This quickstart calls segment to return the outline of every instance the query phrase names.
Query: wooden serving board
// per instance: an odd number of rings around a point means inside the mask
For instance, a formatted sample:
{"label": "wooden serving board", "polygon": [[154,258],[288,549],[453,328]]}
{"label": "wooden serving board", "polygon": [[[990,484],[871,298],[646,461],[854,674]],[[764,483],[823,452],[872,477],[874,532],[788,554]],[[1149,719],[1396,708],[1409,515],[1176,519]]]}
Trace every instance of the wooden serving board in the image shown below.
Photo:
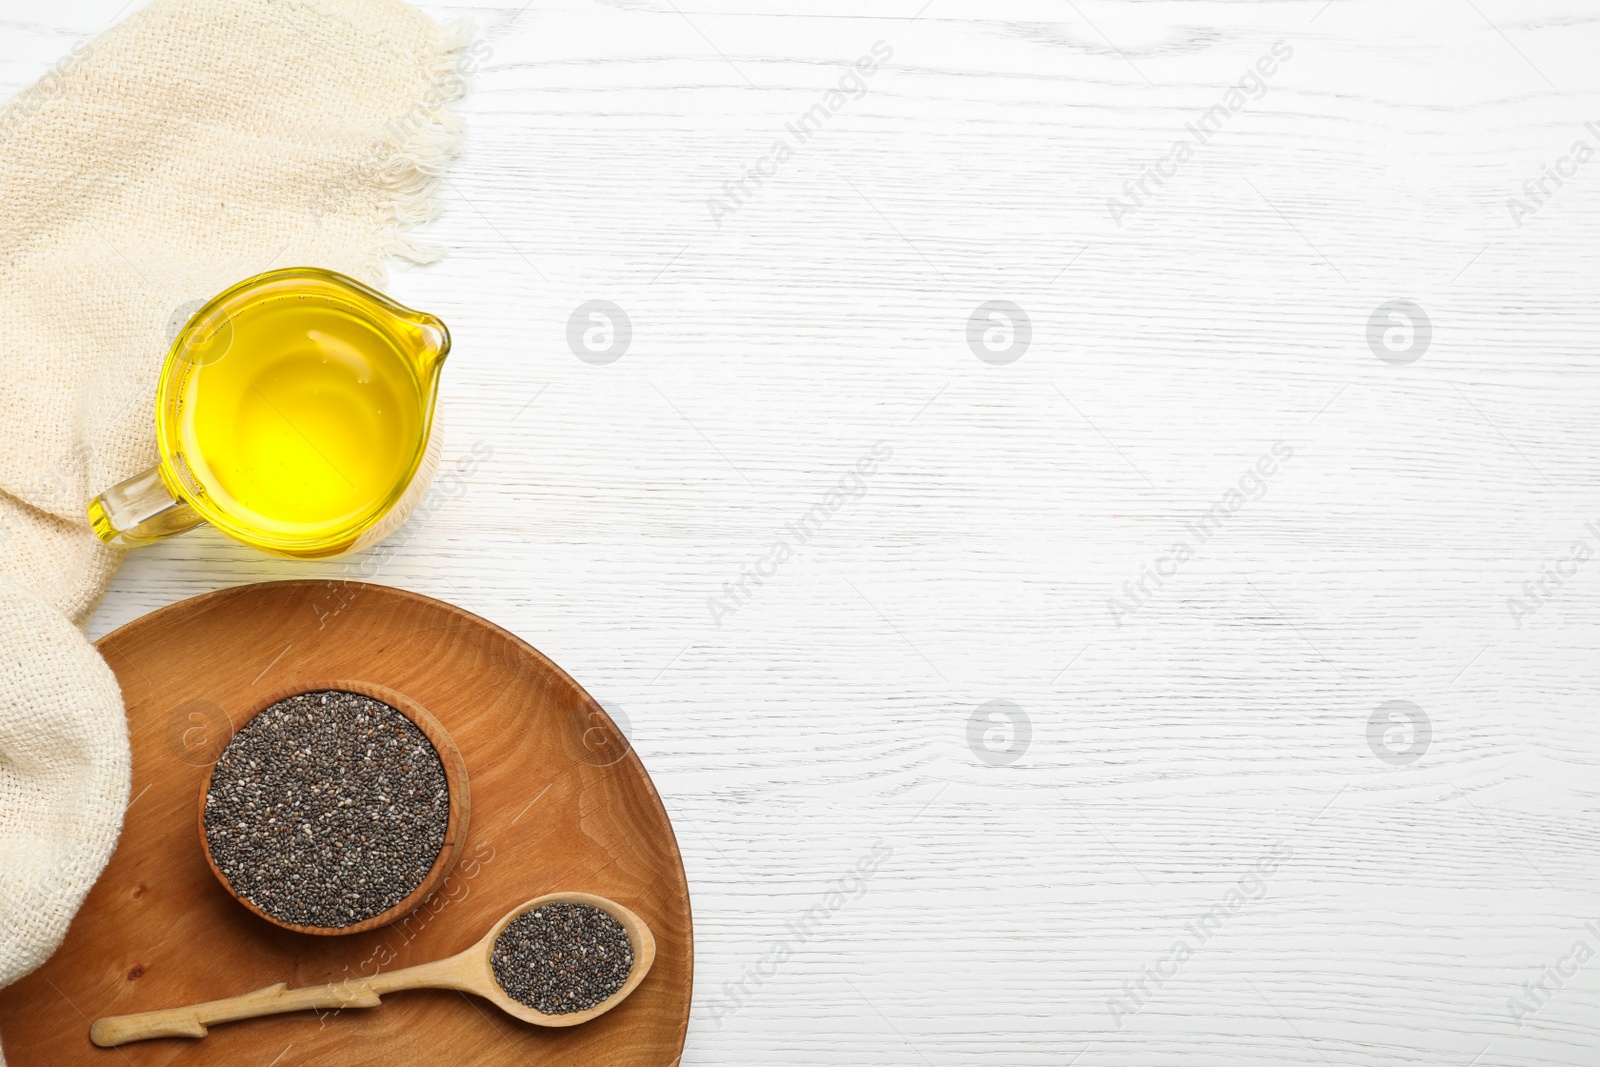
{"label": "wooden serving board", "polygon": [[[194,598],[138,619],[100,640],[99,647],[117,674],[126,700],[133,757],[132,798],[118,847],[56,954],[42,968],[0,993],[0,1030],[9,1067],[201,1064],[353,1067],[462,1064],[672,1067],[679,1060],[686,1033],[692,986],[692,925],[686,882],[672,828],[644,767],[600,707],[562,670],[519,638],[455,606],[387,587],[348,582],[293,581],[239,587]],[[400,691],[427,708],[448,730],[466,759],[472,797],[470,828],[458,868],[431,900],[406,920],[358,935],[318,937],[276,928],[233,901],[207,868],[199,845],[194,808],[206,771],[259,695],[309,677],[362,679]],[[525,1025],[464,994],[436,990],[390,994],[378,1008],[287,1015],[216,1026],[204,1040],[162,1039],[111,1049],[96,1049],[87,1038],[91,1019],[201,1001],[283,982],[303,986],[444,957],[470,945],[515,904],[558,889],[595,892],[632,908],[654,931],[659,953],[646,981],[617,1009],[583,1026],[557,1030]]]}

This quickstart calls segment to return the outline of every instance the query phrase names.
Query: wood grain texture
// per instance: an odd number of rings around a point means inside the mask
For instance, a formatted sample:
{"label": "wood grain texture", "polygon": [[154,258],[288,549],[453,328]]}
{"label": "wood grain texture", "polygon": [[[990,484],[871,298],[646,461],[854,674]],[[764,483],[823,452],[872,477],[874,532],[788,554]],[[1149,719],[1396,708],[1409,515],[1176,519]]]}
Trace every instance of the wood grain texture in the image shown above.
{"label": "wood grain texture", "polygon": [[[133,1064],[268,1063],[292,1047],[294,1063],[342,1067],[441,1062],[653,1065],[677,1061],[687,1024],[693,969],[689,900],[671,826],[638,756],[610,740],[620,737],[582,688],[535,650],[478,617],[428,598],[379,586],[312,581],[275,583],[222,591],[161,610],[102,639],[99,646],[117,672],[129,710],[134,799],[117,850],[56,954],[38,971],[0,992],[0,1026],[10,1067],[57,1067],[125,1061]],[[366,932],[326,938],[285,930],[244,909],[214,878],[194,837],[195,794],[228,737],[265,694],[356,676],[409,696],[443,723],[469,765],[474,811],[459,865],[427,903],[402,921]],[[110,1051],[89,1044],[90,1020],[168,1009],[275,986],[349,988],[368,980],[377,994],[408,987],[399,972],[477,948],[479,979],[501,922],[531,899],[558,892],[594,893],[638,914],[655,939],[654,969],[623,1003],[583,1026],[557,1030],[518,1022],[456,990],[483,988],[457,980],[390,996],[376,1010],[307,1012],[250,1019],[217,1028],[202,1040],[166,1037]]]}
{"label": "wood grain texture", "polygon": [[[1586,163],[1517,227],[1506,205],[1600,120],[1596,12],[1575,0],[1269,0],[1259,3],[658,0],[425,4],[478,19],[491,52],[464,107],[471,140],[427,235],[448,251],[438,266],[394,274],[394,295],[447,320],[456,343],[443,383],[448,495],[367,562],[301,566],[260,558],[204,531],[129,557],[93,624],[95,634],[191,593],[264,578],[359,573],[465,605],[534,641],[625,717],[680,832],[696,907],[698,980],[685,1064],[1163,1067],[1590,1067],[1600,1056],[1600,964],[1586,964],[1519,1026],[1510,1011],[1598,918],[1600,564],[1575,566],[1521,619],[1507,607],[1600,523],[1600,365],[1596,358],[1600,160]],[[1119,228],[1106,209],[1281,38],[1295,55]],[[707,208],[881,39],[895,56],[720,227]],[[1138,612],[1117,621],[1108,609],[1281,440],[1295,453]],[[5,37],[0,76],[20,88],[114,6],[63,0]],[[1110,1007],[1228,894],[1243,878],[1253,896],[1133,1013],[1115,1019]],[[592,298],[626,308],[634,339],[614,364],[586,364],[567,347],[568,316]],[[968,316],[992,298],[1026,309],[1033,343],[1008,367],[979,361],[965,340]],[[1416,301],[1434,326],[1424,358],[1395,367],[1368,347],[1368,316],[1395,298]],[[1383,763],[1368,745],[1369,717],[1391,700],[1411,700],[1431,719],[1432,745],[1411,765]],[[1032,740],[1013,764],[987,764],[966,743],[974,709],[1004,698],[1029,716]],[[802,544],[790,531],[881,439],[894,454]],[[707,607],[785,537],[792,553],[730,614]]]}

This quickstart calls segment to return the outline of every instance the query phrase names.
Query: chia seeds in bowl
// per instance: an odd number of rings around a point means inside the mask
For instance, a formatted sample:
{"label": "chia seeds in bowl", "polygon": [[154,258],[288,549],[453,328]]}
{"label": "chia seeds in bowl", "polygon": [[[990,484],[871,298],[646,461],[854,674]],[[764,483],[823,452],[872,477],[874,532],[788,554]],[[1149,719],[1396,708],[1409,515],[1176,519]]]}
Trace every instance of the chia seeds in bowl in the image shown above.
{"label": "chia seeds in bowl", "polygon": [[370,920],[399,905],[423,884],[445,845],[451,816],[449,781],[439,754],[421,728],[397,708],[362,693],[331,689],[301,693],[278,701],[252,717],[233,737],[212,769],[203,812],[204,837],[213,865],[233,892],[269,918],[284,925],[338,931]]}
{"label": "chia seeds in bowl", "polygon": [[547,1015],[569,1014],[589,1010],[612,996],[626,983],[634,964],[633,944],[626,930],[610,913],[587,904],[555,902],[532,909],[512,920],[496,938],[490,961],[496,981],[510,998]]}

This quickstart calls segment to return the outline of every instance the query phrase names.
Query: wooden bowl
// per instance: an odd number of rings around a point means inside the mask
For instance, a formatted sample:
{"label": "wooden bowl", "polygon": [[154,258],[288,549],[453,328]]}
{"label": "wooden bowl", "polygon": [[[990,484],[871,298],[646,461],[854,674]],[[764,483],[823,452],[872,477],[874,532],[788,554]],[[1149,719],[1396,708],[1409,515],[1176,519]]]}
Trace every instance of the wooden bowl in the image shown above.
{"label": "wooden bowl", "polygon": [[348,679],[321,680],[315,679],[273,689],[268,698],[257,703],[240,724],[240,729],[261,712],[284,699],[304,693],[329,690],[352,692],[376,699],[400,712],[421,730],[439,757],[447,780],[449,813],[443,843],[430,869],[416,889],[391,908],[360,922],[343,927],[322,927],[301,925],[275,918],[235,891],[218,867],[210,851],[205,825],[205,814],[215,761],[208,767],[201,781],[198,822],[200,843],[208,867],[227,893],[252,913],[274,925],[300,933],[324,936],[354,934],[381,927],[407,916],[428,900],[454,869],[466,839],[470,812],[470,793],[465,761],[447,731],[426,709],[403,694],[378,684]]}

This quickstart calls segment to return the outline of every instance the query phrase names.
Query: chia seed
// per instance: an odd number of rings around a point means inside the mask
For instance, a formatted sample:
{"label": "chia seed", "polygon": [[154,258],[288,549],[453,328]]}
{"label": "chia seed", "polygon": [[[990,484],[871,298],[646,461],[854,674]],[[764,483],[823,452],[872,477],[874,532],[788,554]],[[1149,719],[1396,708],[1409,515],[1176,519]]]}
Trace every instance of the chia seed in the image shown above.
{"label": "chia seed", "polygon": [[204,829],[212,860],[235,893],[278,921],[304,926],[341,929],[369,919],[399,904],[422,883],[443,847],[449,816],[449,793],[443,763],[424,733],[401,712],[373,698],[352,692],[328,690],[297,694],[265,708],[238,731],[216,762],[206,799]]}
{"label": "chia seed", "polygon": [[524,913],[507,925],[495,941],[491,962],[496,981],[512,999],[548,1015],[570,1014],[595,1007],[623,987],[632,969],[635,955],[626,929],[606,911],[585,904],[551,903]]}

